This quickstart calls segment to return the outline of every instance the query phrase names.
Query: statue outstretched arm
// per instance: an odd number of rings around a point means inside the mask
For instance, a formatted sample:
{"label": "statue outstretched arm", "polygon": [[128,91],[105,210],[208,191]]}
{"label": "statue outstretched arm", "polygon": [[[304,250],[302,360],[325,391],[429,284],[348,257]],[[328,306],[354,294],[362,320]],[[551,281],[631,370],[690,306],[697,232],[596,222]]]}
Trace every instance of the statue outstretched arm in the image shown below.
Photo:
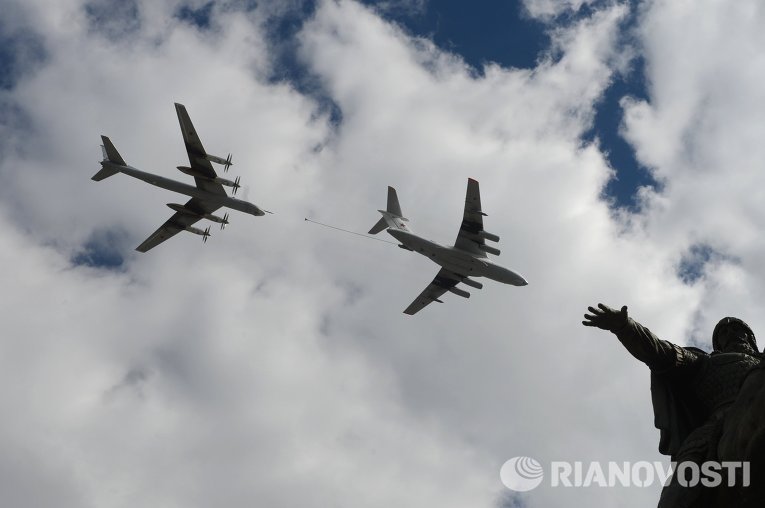
{"label": "statue outstretched arm", "polygon": [[598,308],[588,307],[589,314],[585,314],[584,326],[596,327],[613,332],[627,350],[636,358],[647,365],[652,371],[659,372],[665,371],[674,367],[693,365],[699,358],[697,354],[667,341],[660,339],[649,330],[629,317],[627,311],[627,306],[624,306],[618,311],[603,304],[598,304]]}

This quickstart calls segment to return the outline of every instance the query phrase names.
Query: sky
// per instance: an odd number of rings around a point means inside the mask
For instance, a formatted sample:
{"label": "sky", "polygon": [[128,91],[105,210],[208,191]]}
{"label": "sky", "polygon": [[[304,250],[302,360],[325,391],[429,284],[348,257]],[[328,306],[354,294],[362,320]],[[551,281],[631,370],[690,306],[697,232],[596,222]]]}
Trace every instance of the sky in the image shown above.
{"label": "sky", "polygon": [[[651,408],[648,369],[629,356],[611,334],[580,325],[588,304],[628,305],[630,315],[667,340],[710,349],[712,327],[722,316],[739,316],[761,334],[763,290],[764,156],[765,7],[760,2],[544,0],[510,2],[358,1],[0,0],[0,270],[3,331],[0,341],[0,396],[7,416],[0,423],[0,491],[9,507],[151,506],[464,507],[651,506],[661,488],[541,488],[515,494],[500,483],[499,469],[510,457],[529,456],[541,461],[662,461]],[[133,249],[173,213],[164,204],[183,199],[120,174],[96,183],[102,134],[109,136],[129,165],[188,182],[175,168],[187,160],[172,103],[184,103],[208,152],[234,156],[230,175],[243,177],[239,196],[276,213],[260,218],[232,212],[229,226],[203,245],[198,236],[183,233],[144,255]],[[427,259],[389,245],[310,224],[305,218],[364,233],[378,220],[388,184],[397,188],[403,211],[415,231],[442,244],[452,242],[459,228],[467,177],[480,181],[486,230],[501,236],[498,262],[524,275],[530,285],[519,288],[488,282],[468,300],[450,294],[413,317],[401,313],[438,271]]]}

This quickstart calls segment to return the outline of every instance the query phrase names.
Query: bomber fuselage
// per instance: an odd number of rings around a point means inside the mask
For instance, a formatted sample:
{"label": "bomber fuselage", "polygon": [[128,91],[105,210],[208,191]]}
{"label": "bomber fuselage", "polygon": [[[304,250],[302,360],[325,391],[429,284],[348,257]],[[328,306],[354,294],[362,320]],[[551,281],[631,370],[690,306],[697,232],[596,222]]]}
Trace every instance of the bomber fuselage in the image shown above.
{"label": "bomber fuselage", "polygon": [[266,213],[255,205],[251,203],[231,197],[225,194],[220,194],[208,191],[198,187],[150,173],[142,171],[131,166],[124,166],[105,160],[101,165],[110,167],[119,172],[144,181],[155,186],[192,197],[200,199],[239,211],[257,216],[261,216]]}

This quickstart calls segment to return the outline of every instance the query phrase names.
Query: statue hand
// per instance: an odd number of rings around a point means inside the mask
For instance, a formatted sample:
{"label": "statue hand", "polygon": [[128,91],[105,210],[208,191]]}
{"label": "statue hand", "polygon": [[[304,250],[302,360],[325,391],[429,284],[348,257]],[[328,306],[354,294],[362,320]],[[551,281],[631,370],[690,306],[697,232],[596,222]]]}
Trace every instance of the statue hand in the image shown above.
{"label": "statue hand", "polygon": [[588,307],[588,311],[592,314],[585,314],[584,317],[583,325],[602,329],[614,332],[622,328],[627,325],[628,319],[627,306],[622,306],[620,311],[611,308],[599,302],[598,309],[592,307]]}

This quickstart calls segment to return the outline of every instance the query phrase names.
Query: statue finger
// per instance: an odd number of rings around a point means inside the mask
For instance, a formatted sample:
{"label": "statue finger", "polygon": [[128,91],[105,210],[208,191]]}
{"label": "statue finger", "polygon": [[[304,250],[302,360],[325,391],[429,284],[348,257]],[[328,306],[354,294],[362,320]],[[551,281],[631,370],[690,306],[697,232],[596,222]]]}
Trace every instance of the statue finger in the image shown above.
{"label": "statue finger", "polygon": [[613,309],[601,303],[599,303],[598,306],[604,313],[614,313],[617,312]]}

